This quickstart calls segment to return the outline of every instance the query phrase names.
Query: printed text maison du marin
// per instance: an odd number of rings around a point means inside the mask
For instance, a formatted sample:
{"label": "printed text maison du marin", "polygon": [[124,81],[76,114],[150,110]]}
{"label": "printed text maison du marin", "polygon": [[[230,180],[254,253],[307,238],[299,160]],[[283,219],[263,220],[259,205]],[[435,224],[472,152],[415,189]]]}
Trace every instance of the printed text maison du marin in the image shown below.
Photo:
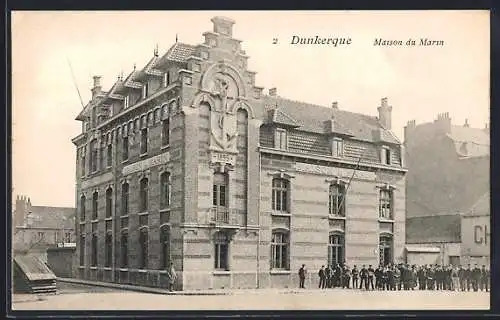
{"label": "printed text maison du marin", "polygon": [[402,40],[388,40],[380,38],[376,38],[374,41],[373,45],[376,46],[444,46],[444,41],[442,40],[437,40],[425,38],[421,38],[417,40],[411,38],[404,41]]}
{"label": "printed text maison du marin", "polygon": [[291,41],[291,45],[330,45],[336,47],[342,45],[349,45],[353,42],[351,38],[339,37],[322,37],[318,36],[308,37],[300,37],[296,35],[293,35]]}

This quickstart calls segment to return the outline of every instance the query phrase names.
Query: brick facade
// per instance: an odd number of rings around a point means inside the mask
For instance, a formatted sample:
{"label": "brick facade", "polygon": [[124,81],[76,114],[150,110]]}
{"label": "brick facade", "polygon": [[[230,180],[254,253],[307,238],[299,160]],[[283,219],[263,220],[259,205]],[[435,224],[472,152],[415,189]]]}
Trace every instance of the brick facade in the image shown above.
{"label": "brick facade", "polygon": [[[178,276],[176,289],[293,287],[298,284],[296,272],[302,263],[314,274],[319,267],[327,263],[329,234],[339,234],[345,238],[343,255],[347,264],[379,264],[379,236],[386,234],[391,240],[390,260],[397,261],[403,258],[405,227],[405,172],[400,143],[390,132],[390,121],[383,126],[373,117],[281,99],[274,94],[265,96],[255,84],[255,72],[247,70],[247,57],[238,40],[232,38],[232,20],[215,17],[213,32],[204,33],[206,43],[194,46],[177,43],[162,57],[155,56],[142,71],[133,71],[125,80],[119,79],[110,91],[103,92],[96,78],[93,99],[77,118],[87,129],[73,141],[77,148],[77,205],[79,216],[83,207],[80,199],[85,196],[85,220],[77,220],[78,241],[77,256],[81,258],[78,276],[89,279],[152,286],[165,286],[168,281],[164,265],[162,231],[168,229],[168,261],[173,262]],[[329,217],[329,187],[340,179],[346,184],[345,217]],[[92,172],[89,164],[92,158],[90,143],[94,138],[102,145],[112,144],[112,164]],[[286,212],[273,210],[273,181],[276,177],[287,181]],[[276,251],[272,251],[273,232],[278,230],[284,234],[288,244],[282,254],[284,266],[273,268]],[[391,218],[379,219],[379,199],[381,189],[392,191]],[[170,205],[161,207],[163,194],[160,174],[170,172]],[[107,231],[113,238],[112,264],[105,268]],[[147,211],[141,210],[141,180],[148,178]],[[122,215],[122,187],[125,182],[129,184],[128,215]],[[141,233],[147,231],[147,266],[141,266]],[[122,233],[128,234],[128,265],[122,267]],[[112,217],[106,218],[106,188],[113,188]],[[98,220],[92,220],[92,193],[98,191]],[[169,145],[162,144],[163,121],[169,119]],[[97,266],[92,266],[92,235],[97,235]],[[141,154],[142,131],[147,127],[148,151]],[[277,132],[287,133],[285,148],[277,148]],[[333,139],[342,139],[342,152],[333,156]],[[390,108],[383,99],[380,118],[390,118]],[[128,160],[122,161],[124,136],[128,137]],[[136,99],[145,83],[151,92]],[[99,112],[111,105],[112,112]],[[317,118],[307,120],[307,112]],[[164,81],[152,84],[155,79]],[[306,114],[302,117],[298,109]]]}

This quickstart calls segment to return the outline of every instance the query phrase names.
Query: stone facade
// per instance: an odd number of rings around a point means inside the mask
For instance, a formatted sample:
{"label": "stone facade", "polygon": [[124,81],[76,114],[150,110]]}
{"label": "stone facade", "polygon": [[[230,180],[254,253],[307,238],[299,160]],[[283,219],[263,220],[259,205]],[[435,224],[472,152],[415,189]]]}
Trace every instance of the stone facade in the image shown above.
{"label": "stone facade", "polygon": [[[304,263],[310,271],[309,278],[314,277],[316,270],[329,261],[375,265],[379,263],[379,239],[386,236],[385,263],[403,260],[405,238],[405,169],[401,144],[390,131],[391,108],[384,98],[378,109],[379,118],[303,103],[278,97],[274,89],[266,96],[255,83],[255,72],[247,70],[247,55],[241,48],[241,41],[232,37],[233,20],[215,16],[213,31],[204,33],[205,43],[195,46],[177,43],[162,57],[157,55],[141,70],[135,70],[124,80],[120,78],[108,92],[101,91],[99,78],[94,79],[93,98],[76,119],[83,122],[83,133],[72,140],[77,149],[77,252],[80,278],[150,286],[165,286],[167,282],[166,266],[172,261],[178,276],[175,287],[179,289],[291,287],[298,285],[297,270]],[[391,195],[387,203],[388,216],[381,217],[380,197],[383,192]],[[334,234],[340,241],[334,255],[328,243]],[[340,187],[341,197],[332,197],[332,186]]]}

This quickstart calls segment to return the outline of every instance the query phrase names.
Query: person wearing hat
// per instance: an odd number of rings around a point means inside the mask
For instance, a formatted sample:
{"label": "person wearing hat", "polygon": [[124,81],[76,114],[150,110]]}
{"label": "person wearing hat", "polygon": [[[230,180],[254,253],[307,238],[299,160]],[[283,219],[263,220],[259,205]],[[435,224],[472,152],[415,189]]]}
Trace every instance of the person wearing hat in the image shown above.
{"label": "person wearing hat", "polygon": [[305,283],[306,271],[305,264],[302,264],[302,265],[298,272],[299,278],[299,288],[305,288],[304,283]]}
{"label": "person wearing hat", "polygon": [[167,273],[169,280],[169,285],[168,289],[169,291],[173,291],[174,285],[177,278],[177,275],[174,267],[174,263],[172,262],[170,262],[170,266],[168,270],[167,269]]}
{"label": "person wearing hat", "polygon": [[326,277],[325,272],[324,265],[322,265],[318,273],[319,279],[319,284],[318,288],[323,289],[325,288],[326,281]]}
{"label": "person wearing hat", "polygon": [[481,283],[480,281],[481,286],[481,290],[482,292],[484,288],[487,293],[489,290],[489,284],[490,276],[490,272],[486,267],[485,265],[482,265],[481,272]]}

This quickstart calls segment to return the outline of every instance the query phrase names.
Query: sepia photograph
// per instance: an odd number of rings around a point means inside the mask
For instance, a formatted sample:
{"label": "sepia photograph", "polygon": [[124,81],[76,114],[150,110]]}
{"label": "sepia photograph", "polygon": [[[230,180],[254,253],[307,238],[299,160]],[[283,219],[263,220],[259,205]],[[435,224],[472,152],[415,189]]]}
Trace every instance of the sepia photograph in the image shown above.
{"label": "sepia photograph", "polygon": [[490,14],[488,10],[344,11],[11,11],[12,151],[12,310],[114,310],[490,310]]}

